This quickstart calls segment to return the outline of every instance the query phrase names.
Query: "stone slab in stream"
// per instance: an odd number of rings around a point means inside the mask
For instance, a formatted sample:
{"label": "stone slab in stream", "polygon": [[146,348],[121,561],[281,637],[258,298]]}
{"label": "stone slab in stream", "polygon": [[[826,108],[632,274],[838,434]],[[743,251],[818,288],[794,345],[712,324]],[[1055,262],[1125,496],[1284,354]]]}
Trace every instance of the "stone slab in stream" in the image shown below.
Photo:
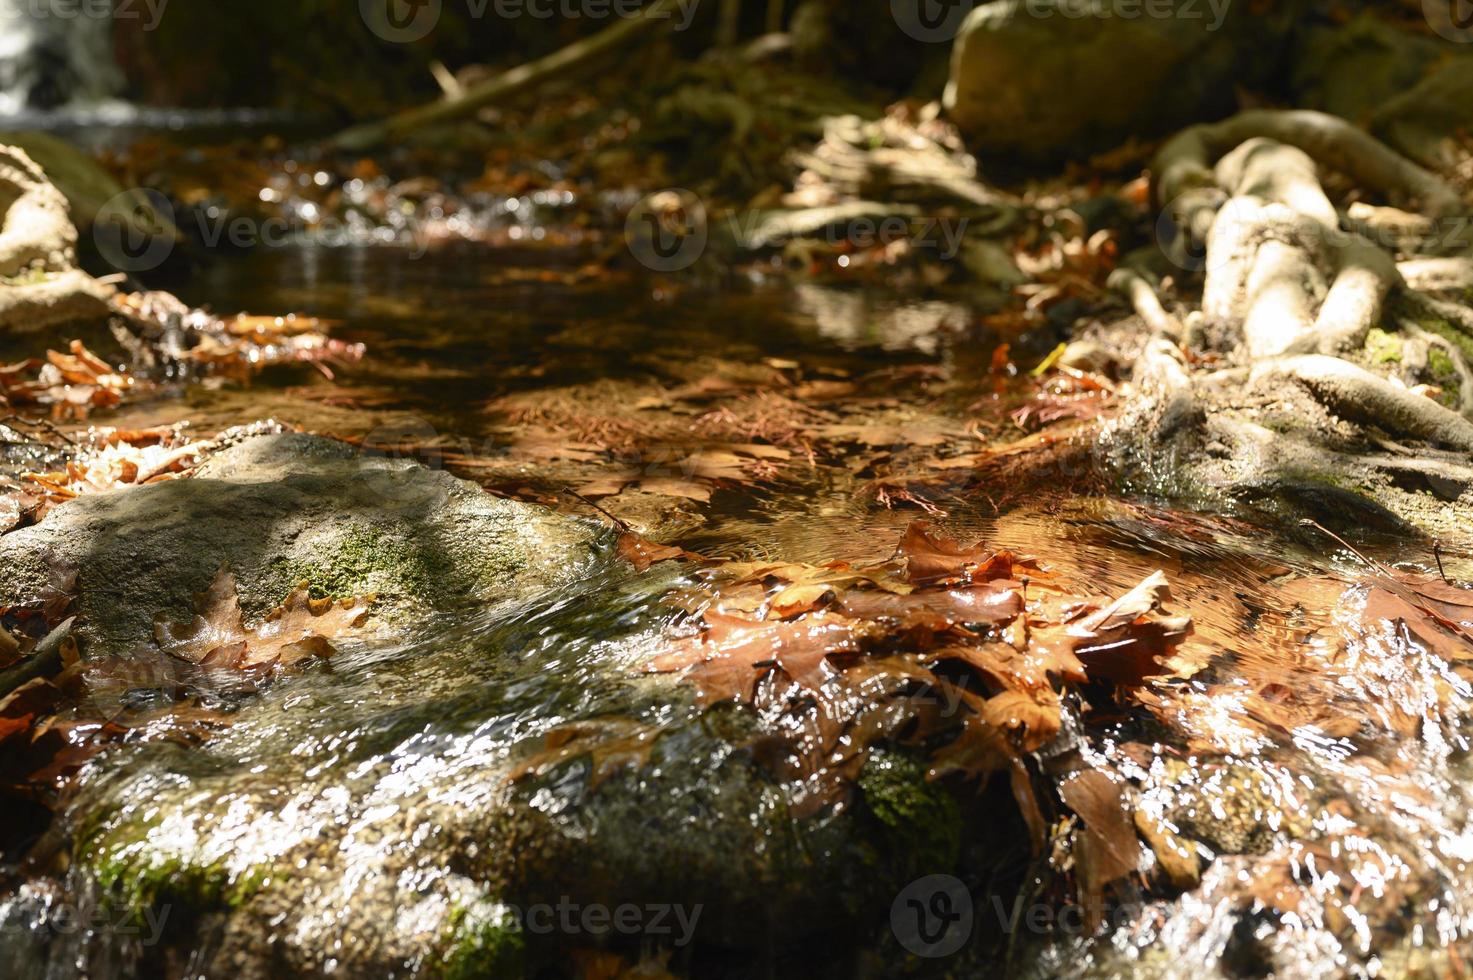
{"label": "stone slab in stream", "polygon": [[83,496],[56,508],[40,524],[0,537],[0,606],[34,602],[57,568],[76,572],[76,631],[87,657],[125,653],[151,642],[155,617],[189,620],[195,594],[206,590],[223,564],[235,574],[246,619],[262,616],[305,580],[316,594],[346,599],[375,594],[374,617],[388,623],[473,602],[481,604],[526,600],[586,575],[607,542],[599,526],[531,505],[492,497],[475,485],[413,462],[365,455],[350,445],[310,435],[286,434],[252,437],[209,458],[194,478]]}

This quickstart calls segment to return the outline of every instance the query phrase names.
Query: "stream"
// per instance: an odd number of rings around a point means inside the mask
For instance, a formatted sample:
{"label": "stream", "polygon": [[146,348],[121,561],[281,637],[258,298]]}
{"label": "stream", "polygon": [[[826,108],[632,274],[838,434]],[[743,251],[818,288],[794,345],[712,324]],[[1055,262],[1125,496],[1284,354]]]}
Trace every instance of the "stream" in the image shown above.
{"label": "stream", "polygon": [[[777,894],[767,909],[720,897],[727,882],[689,883],[729,925],[745,916],[746,936],[676,953],[670,968],[702,976],[823,975],[974,975],[1000,968],[1041,975],[1177,974],[1189,962],[1232,975],[1443,972],[1438,948],[1473,931],[1468,780],[1469,680],[1406,633],[1354,631],[1360,561],[1315,531],[1248,513],[1186,513],[1163,501],[1071,492],[1065,480],[1024,493],[938,491],[930,517],[957,538],[1039,557],[1063,593],[1119,595],[1159,568],[1196,628],[1177,656],[1190,666],[1152,690],[1160,709],[1093,721],[1086,753],[1136,785],[1145,809],[1167,815],[1214,857],[1183,896],[1165,898],[1130,879],[1098,939],[1062,917],[1052,872],[998,830],[965,832],[975,910],[974,942],[954,960],[907,956],[891,936],[884,907],[816,909]],[[66,829],[108,850],[102,880],[139,900],[229,909],[289,867],[300,873],[270,920],[292,949],[335,941],[316,968],[353,974],[357,964],[396,962],[404,975],[426,967],[413,950],[456,909],[485,907],[476,844],[497,825],[472,819],[521,746],[570,721],[630,717],[671,727],[641,793],[723,791],[728,813],[706,814],[691,800],[688,848],[729,847],[735,882],[743,872],[741,823],[771,803],[760,789],[723,783],[728,758],[693,707],[629,685],[651,637],[675,620],[665,596],[689,582],[675,565],[640,576],[611,565],[555,598],[498,612],[442,615],[409,641],[357,643],[332,663],[244,699],[220,701],[237,720],[204,748],[145,743],[103,755],[84,771]],[[917,300],[760,274],[704,281],[568,281],[581,257],[556,251],[466,244],[412,256],[397,247],[286,247],[224,258],[165,288],[219,311],[300,312],[334,321],[333,337],[366,344],[367,358],[329,380],[305,368],[273,368],[248,386],[205,384],[93,418],[93,423],[140,429],[187,420],[202,435],[263,418],[417,459],[489,486],[602,519],[557,491],[562,476],[509,457],[505,399],[614,381],[670,389],[724,365],[797,364],[809,380],[934,374],[946,383],[925,401],[924,425],[956,424],[1013,404],[1031,380],[995,372],[991,351],[1006,341],[1019,359],[1047,354],[1053,337],[1000,336],[979,325],[987,309],[958,296]],[[918,510],[878,505],[852,470],[794,459],[773,479],[730,482],[664,524],[665,537],[707,557],[884,562]],[[47,911],[67,889],[87,903],[98,883],[77,873],[58,887],[35,882],[1,907],[13,976],[121,975],[142,967],[192,976],[191,962],[160,961],[137,943],[150,925],[92,914],[58,952]],[[1367,534],[1357,543],[1383,562],[1433,572],[1424,547]],[[581,779],[558,778],[535,805],[550,819],[574,819]],[[786,916],[810,916],[822,941],[789,949]],[[153,841],[146,868],[125,835],[142,825]],[[920,858],[905,874],[953,874]],[[240,938],[218,923],[216,954]],[[186,907],[159,929],[185,928]],[[1031,894],[1050,911],[1028,918]],[[279,967],[305,968],[285,952]]]}

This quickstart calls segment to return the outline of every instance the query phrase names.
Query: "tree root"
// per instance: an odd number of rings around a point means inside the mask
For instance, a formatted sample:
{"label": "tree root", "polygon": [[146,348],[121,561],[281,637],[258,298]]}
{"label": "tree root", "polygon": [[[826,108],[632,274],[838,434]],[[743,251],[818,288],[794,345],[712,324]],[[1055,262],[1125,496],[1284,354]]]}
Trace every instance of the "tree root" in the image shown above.
{"label": "tree root", "polygon": [[1473,289],[1473,257],[1447,257],[1443,258],[1421,258],[1404,261],[1398,264],[1399,273],[1410,288],[1423,291],[1462,290]]}
{"label": "tree root", "polygon": [[1436,175],[1409,160],[1359,128],[1339,117],[1309,110],[1248,110],[1223,121],[1190,127],[1163,145],[1151,167],[1156,177],[1158,203],[1166,203],[1195,188],[1211,186],[1214,180],[1210,162],[1253,138],[1265,138],[1300,149],[1321,164],[1345,174],[1364,187],[1390,196],[1419,201],[1423,210],[1437,217],[1461,212],[1463,203],[1455,189]]}
{"label": "tree root", "polygon": [[78,270],[71,269],[29,282],[14,284],[0,284],[0,331],[26,331],[43,329],[63,323],[106,317],[111,310],[110,301],[115,293],[114,289]]}
{"label": "tree root", "polygon": [[1306,386],[1318,401],[1348,420],[1378,427],[1391,434],[1409,437],[1468,452],[1473,454],[1473,422],[1422,395],[1411,392],[1342,359],[1323,355],[1300,355],[1269,360],[1255,367],[1252,378],[1256,383],[1275,378],[1294,380]]}
{"label": "tree root", "polygon": [[671,26],[678,11],[678,0],[655,0],[636,17],[618,18],[615,23],[597,34],[574,43],[544,57],[517,67],[463,91],[458,97],[444,100],[404,112],[383,121],[356,126],[337,135],[330,143],[340,150],[362,151],[430,125],[466,118],[481,109],[506,100],[545,83],[570,76],[597,59],[645,37],[647,31],[658,25]]}
{"label": "tree root", "polygon": [[[1400,263],[1339,213],[1318,179],[1318,165],[1335,168],[1373,190],[1420,204],[1432,216],[1453,215],[1462,205],[1451,186],[1343,121],[1317,113],[1254,111],[1214,124],[1189,128],[1163,146],[1154,163],[1157,198],[1171,213],[1192,251],[1203,248],[1202,317],[1216,348],[1218,371],[1195,371],[1176,347],[1151,283],[1127,268],[1117,272],[1110,285],[1127,297],[1152,336],[1135,359],[1131,395],[1101,448],[1118,473],[1148,491],[1197,496],[1225,495],[1256,503],[1270,496],[1292,509],[1304,506],[1350,521],[1363,511],[1436,533],[1458,533],[1473,522],[1447,503],[1473,501],[1473,407],[1473,371],[1458,335],[1436,336],[1417,325],[1435,319],[1473,340],[1473,312],[1418,290],[1473,288],[1473,258],[1425,259]],[[1391,380],[1341,357],[1364,350],[1371,331],[1384,323],[1392,296],[1405,338],[1385,362],[1401,365],[1403,373]],[[1457,411],[1411,386],[1427,379],[1432,348],[1445,354],[1438,384],[1457,384]],[[1430,506],[1427,489],[1443,502]]]}
{"label": "tree root", "polygon": [[0,211],[3,215],[3,223],[0,227],[0,277],[17,278],[35,271],[67,269],[74,264],[77,233],[69,218],[66,199],[25,152],[16,147],[0,146]]}
{"label": "tree root", "polygon": [[1126,266],[1120,266],[1110,276],[1106,285],[1126,298],[1154,335],[1179,343],[1185,340],[1186,330],[1181,321],[1174,315],[1165,310],[1152,283],[1141,273]]}

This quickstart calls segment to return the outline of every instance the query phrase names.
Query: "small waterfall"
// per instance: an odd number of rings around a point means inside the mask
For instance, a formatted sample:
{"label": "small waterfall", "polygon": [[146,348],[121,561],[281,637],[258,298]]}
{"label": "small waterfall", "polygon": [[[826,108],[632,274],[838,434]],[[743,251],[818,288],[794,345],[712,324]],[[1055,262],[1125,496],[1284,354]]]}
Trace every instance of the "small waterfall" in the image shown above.
{"label": "small waterfall", "polygon": [[104,0],[0,0],[0,114],[12,115],[29,110],[93,104],[111,99],[121,91],[124,81],[115,59],[111,5]]}

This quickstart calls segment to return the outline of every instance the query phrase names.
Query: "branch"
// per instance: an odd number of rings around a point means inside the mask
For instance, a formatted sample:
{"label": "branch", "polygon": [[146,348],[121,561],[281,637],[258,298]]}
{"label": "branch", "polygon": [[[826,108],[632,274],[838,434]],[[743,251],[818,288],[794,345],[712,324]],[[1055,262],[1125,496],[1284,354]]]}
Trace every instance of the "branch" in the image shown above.
{"label": "branch", "polygon": [[521,65],[493,78],[464,90],[459,96],[409,110],[383,121],[355,126],[331,139],[331,145],[341,150],[362,151],[430,125],[464,117],[554,79],[573,73],[595,59],[639,38],[651,25],[672,23],[680,0],[656,0],[636,17],[626,18],[596,34],[567,46],[542,58]]}

